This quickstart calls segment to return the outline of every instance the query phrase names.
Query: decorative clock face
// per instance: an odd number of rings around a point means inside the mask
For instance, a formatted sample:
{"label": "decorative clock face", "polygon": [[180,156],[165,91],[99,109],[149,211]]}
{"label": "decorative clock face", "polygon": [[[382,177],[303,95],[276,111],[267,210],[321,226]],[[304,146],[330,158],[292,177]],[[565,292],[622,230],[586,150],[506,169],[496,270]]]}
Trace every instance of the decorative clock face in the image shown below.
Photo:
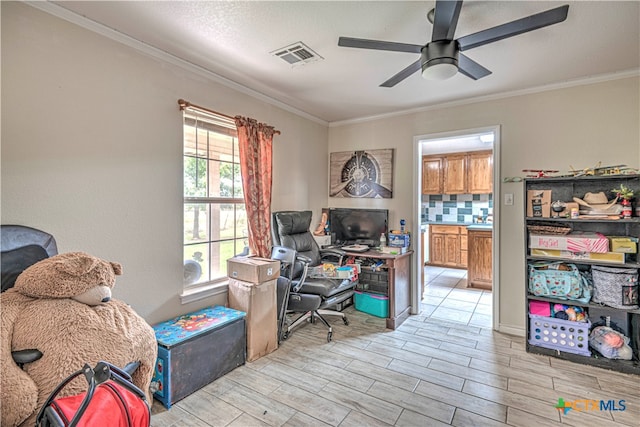
{"label": "decorative clock face", "polygon": [[355,197],[364,197],[374,190],[374,184],[377,183],[379,174],[377,162],[371,158],[363,151],[356,151],[344,165],[341,172],[341,182],[346,183],[345,191]]}

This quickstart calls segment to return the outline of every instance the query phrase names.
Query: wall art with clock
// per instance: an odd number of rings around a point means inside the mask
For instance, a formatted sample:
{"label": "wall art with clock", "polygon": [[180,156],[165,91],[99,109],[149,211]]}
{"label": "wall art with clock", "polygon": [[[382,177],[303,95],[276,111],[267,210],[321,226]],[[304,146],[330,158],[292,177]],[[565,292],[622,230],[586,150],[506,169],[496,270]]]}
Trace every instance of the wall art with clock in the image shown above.
{"label": "wall art with clock", "polygon": [[393,160],[393,149],[378,149],[374,150],[347,151],[330,153],[330,197],[361,198],[392,198]]}

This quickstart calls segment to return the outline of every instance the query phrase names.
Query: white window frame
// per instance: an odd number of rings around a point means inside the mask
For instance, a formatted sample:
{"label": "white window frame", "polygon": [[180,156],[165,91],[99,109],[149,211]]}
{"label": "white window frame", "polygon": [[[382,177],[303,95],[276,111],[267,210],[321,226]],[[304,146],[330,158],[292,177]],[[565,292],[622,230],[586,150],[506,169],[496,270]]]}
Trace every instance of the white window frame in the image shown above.
{"label": "white window frame", "polygon": [[[224,276],[206,277],[194,283],[183,283],[182,303],[187,303],[210,296],[227,292],[228,282],[226,275],[226,259],[240,252],[239,245],[248,243],[246,224],[246,212],[241,180],[236,126],[234,121],[230,118],[191,107],[183,109],[183,165],[187,165],[187,159],[191,158],[206,164],[204,180],[200,181],[196,170],[195,187],[187,177],[187,171],[183,171],[185,178],[183,185],[183,257],[185,264],[189,259],[188,254],[198,252],[193,250],[206,245],[205,263],[198,262],[205,276],[209,276],[212,263],[217,265],[224,272]],[[188,205],[206,205],[204,232],[206,237],[195,242],[187,242]],[[230,194],[211,195],[211,185],[222,185],[216,180],[219,175],[209,173],[215,165],[231,164],[232,178],[230,184]],[[218,215],[213,214],[212,206],[233,205],[232,237],[221,237]],[[218,143],[227,138],[231,139],[226,152],[212,150],[211,135],[218,134]],[[188,194],[187,189],[198,192],[198,185],[204,185],[199,194]],[[245,227],[243,228],[238,218],[244,210]],[[231,248],[232,253],[223,254],[222,246],[228,252]],[[188,137],[189,132],[192,136]]]}

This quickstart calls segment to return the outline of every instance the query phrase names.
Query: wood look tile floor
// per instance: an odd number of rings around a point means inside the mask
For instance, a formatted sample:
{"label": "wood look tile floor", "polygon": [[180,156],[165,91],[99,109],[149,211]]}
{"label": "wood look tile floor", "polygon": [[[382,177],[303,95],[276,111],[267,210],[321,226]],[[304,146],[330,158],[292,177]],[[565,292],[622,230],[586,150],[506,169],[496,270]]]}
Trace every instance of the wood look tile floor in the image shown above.
{"label": "wood look tile floor", "polygon": [[[640,377],[590,367],[544,356],[525,353],[524,338],[491,331],[491,292],[466,288],[464,271],[426,267],[426,290],[421,314],[412,316],[395,331],[385,329],[385,320],[346,308],[350,324],[346,327],[339,318],[328,318],[334,329],[332,342],[326,343],[326,328],[320,323],[302,325],[273,353],[238,368],[175,404],[169,411],[154,401],[151,424],[155,427],[262,426],[508,426],[546,426],[559,425],[595,427],[640,425]],[[564,413],[555,408],[559,398],[576,403],[580,400],[625,400],[626,410],[579,410],[582,406]]]}

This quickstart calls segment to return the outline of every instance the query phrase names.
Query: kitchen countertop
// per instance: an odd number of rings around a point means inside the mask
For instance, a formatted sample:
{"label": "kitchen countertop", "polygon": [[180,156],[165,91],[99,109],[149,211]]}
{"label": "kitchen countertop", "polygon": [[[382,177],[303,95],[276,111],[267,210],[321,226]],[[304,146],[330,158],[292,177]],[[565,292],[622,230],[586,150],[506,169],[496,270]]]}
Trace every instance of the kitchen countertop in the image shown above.
{"label": "kitchen countertop", "polygon": [[425,232],[425,227],[431,225],[446,225],[461,226],[465,226],[469,229],[488,230],[492,229],[493,223],[470,223],[458,222],[436,221],[432,221],[430,222],[425,222],[421,224],[421,230]]}
{"label": "kitchen countertop", "polygon": [[472,225],[475,223],[468,222],[470,223],[465,222],[461,222],[443,221],[431,221],[427,222],[423,222],[422,225],[450,225],[465,226]]}
{"label": "kitchen countertop", "polygon": [[493,224],[489,223],[481,223],[477,224],[474,224],[466,226],[467,230],[491,231],[493,227]]}

